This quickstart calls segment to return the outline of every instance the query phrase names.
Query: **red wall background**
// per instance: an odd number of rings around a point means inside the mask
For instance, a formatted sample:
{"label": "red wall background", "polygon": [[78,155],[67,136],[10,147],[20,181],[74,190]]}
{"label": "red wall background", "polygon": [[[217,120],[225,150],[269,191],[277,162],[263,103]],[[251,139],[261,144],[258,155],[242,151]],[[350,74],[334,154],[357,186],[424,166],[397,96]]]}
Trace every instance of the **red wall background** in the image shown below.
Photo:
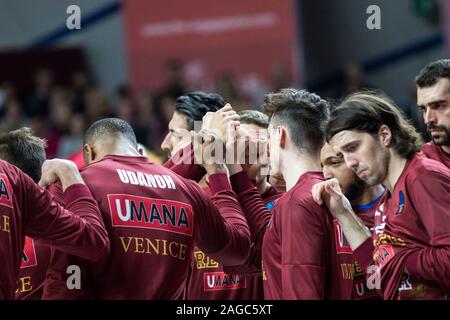
{"label": "red wall background", "polygon": [[146,89],[157,90],[165,80],[164,62],[172,58],[178,59],[184,63],[185,80],[192,89],[212,90],[211,84],[218,73],[226,71],[234,74],[245,91],[260,86],[269,86],[269,78],[275,63],[283,66],[290,81],[297,84],[300,80],[300,76],[296,29],[294,0],[228,0],[224,1],[206,0],[188,0],[140,1],[126,0],[124,6],[130,84],[139,91]]}

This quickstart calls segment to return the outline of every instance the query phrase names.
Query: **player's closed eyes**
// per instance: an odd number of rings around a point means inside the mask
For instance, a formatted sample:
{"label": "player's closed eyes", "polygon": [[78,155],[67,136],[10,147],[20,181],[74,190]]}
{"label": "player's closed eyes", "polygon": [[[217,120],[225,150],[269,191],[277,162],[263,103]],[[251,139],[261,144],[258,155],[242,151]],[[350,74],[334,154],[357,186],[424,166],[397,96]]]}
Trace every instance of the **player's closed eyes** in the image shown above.
{"label": "player's closed eyes", "polygon": [[[445,101],[438,101],[436,102],[430,103],[429,107],[433,110],[437,110],[445,108],[447,106],[447,102]],[[426,108],[421,107],[420,109],[422,109],[422,112],[426,112]]]}
{"label": "player's closed eyes", "polygon": [[337,161],[331,161],[331,166],[333,167],[337,167],[341,165],[342,163],[342,161],[335,160]]}
{"label": "player's closed eyes", "polygon": [[349,145],[344,148],[344,151],[347,152],[355,152],[357,149],[359,145],[358,143],[353,143]]}
{"label": "player's closed eyes", "polygon": [[179,132],[179,131],[172,130],[171,133],[171,134],[175,139],[179,140],[183,139],[184,135],[183,136],[183,132]]}
{"label": "player's closed eyes", "polygon": [[446,107],[447,106],[446,102],[441,102],[437,104],[435,108],[436,109],[442,109]]}

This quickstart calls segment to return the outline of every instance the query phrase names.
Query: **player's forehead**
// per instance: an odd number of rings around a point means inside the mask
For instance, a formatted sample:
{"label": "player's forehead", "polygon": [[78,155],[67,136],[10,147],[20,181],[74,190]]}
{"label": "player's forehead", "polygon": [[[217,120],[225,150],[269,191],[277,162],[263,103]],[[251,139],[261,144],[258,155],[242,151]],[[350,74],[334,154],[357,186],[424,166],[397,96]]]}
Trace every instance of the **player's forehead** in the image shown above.
{"label": "player's forehead", "polygon": [[324,163],[329,160],[333,158],[337,157],[341,154],[340,152],[336,152],[330,144],[326,143],[322,146],[320,153],[320,157],[321,163]]}
{"label": "player's forehead", "polygon": [[437,83],[432,86],[420,88],[418,88],[417,95],[417,105],[421,106],[425,106],[432,103],[442,100],[446,100],[450,98],[450,80],[446,78],[441,78]]}
{"label": "player's forehead", "polygon": [[168,126],[169,130],[178,131],[183,130],[187,130],[188,125],[187,122],[186,116],[180,113],[175,111],[173,114],[172,118],[169,123]]}
{"label": "player's forehead", "polygon": [[265,131],[268,129],[259,126],[255,124],[251,123],[241,123],[240,126],[241,127],[246,130],[249,131],[251,130],[256,131]]}
{"label": "player's forehead", "polygon": [[264,138],[262,137],[267,137],[268,133],[268,129],[257,125],[255,124],[245,123],[241,123],[240,126],[243,130],[256,136],[259,137]]}
{"label": "player's forehead", "polygon": [[365,136],[369,134],[368,133],[352,130],[343,130],[334,135],[330,140],[329,143],[332,147],[335,152],[342,152],[342,149],[349,144],[359,141],[364,140]]}

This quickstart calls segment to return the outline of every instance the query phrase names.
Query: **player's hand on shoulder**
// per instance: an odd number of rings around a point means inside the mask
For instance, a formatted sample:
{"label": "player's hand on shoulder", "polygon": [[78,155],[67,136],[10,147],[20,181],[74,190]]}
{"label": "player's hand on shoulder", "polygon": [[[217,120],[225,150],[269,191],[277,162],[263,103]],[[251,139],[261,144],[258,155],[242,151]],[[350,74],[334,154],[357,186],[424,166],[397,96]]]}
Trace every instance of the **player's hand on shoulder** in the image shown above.
{"label": "player's hand on shoulder", "polygon": [[84,182],[74,162],[69,160],[61,159],[53,159],[44,161],[42,167],[42,171],[41,178],[38,184],[43,187],[54,183],[59,180],[61,183],[64,191],[68,187],[73,184],[80,183],[84,183]]}

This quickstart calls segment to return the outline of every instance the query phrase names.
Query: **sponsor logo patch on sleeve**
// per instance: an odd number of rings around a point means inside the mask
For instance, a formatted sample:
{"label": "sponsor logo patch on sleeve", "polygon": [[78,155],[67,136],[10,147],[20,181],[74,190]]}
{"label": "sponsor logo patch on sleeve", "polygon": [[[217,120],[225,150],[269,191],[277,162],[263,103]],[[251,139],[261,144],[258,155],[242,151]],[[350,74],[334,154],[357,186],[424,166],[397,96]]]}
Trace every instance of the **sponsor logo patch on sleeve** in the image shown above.
{"label": "sponsor logo patch on sleeve", "polygon": [[34,241],[33,239],[29,237],[25,237],[25,240],[24,249],[22,253],[22,257],[21,264],[20,268],[22,269],[35,266],[37,265],[37,258],[35,246]]}

